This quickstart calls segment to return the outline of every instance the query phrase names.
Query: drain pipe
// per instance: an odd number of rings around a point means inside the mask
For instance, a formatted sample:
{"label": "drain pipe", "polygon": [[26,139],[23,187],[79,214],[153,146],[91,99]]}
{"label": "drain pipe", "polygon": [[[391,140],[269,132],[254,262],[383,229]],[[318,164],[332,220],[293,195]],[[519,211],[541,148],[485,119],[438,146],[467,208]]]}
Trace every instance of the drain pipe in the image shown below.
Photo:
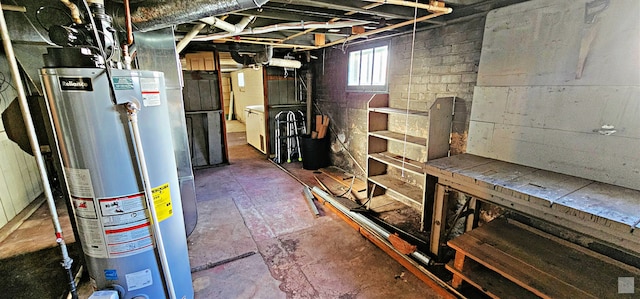
{"label": "drain pipe", "polygon": [[249,23],[255,19],[255,16],[245,16],[235,25],[225,21],[216,17],[210,17],[201,19],[199,20],[207,24],[218,28],[233,34],[236,34],[241,32],[247,27]]}
{"label": "drain pipe", "polygon": [[[389,238],[392,234],[361,214],[351,211],[341,204],[340,204],[331,196],[319,188],[314,186],[312,190],[314,193],[318,195],[337,209],[345,215],[352,219],[360,225],[368,229],[372,230],[379,235],[390,242]],[[431,265],[431,258],[424,254],[416,250],[409,254],[413,258],[425,265]]]}
{"label": "drain pipe", "polygon": [[179,54],[191,41],[206,25],[207,24],[197,24],[184,36],[176,46],[176,50]]}
{"label": "drain pipe", "polygon": [[155,206],[154,204],[152,190],[143,148],[138,126],[138,120],[139,104],[131,102],[125,103],[125,108],[127,109],[128,117],[131,127],[135,148],[136,158],[138,162],[144,186],[145,199],[150,212],[154,239],[155,239],[166,287],[170,298],[172,299],[176,299],[175,290],[173,285],[172,278],[168,264],[167,254],[166,253]]}
{"label": "drain pipe", "polygon": [[65,243],[62,230],[57,213],[56,208],[43,157],[41,152],[27,100],[26,95],[19,71],[15,55],[4,16],[4,11],[0,11],[0,31],[6,56],[11,70],[14,86],[18,93],[18,98],[27,131],[28,136],[40,175],[44,191],[55,232],[56,241],[60,248],[62,256],[62,265],[66,272],[69,280],[69,289],[73,299],[78,298],[72,267],[73,260],[69,257],[68,250]]}

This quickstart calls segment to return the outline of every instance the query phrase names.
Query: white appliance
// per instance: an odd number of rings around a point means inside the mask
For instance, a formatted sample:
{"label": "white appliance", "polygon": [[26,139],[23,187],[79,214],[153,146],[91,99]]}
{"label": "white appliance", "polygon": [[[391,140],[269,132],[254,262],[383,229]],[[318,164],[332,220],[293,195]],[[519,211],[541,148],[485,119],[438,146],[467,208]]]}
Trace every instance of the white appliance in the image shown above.
{"label": "white appliance", "polygon": [[264,106],[262,105],[254,105],[245,107],[246,131],[246,138],[248,143],[266,155],[266,138],[265,129]]}

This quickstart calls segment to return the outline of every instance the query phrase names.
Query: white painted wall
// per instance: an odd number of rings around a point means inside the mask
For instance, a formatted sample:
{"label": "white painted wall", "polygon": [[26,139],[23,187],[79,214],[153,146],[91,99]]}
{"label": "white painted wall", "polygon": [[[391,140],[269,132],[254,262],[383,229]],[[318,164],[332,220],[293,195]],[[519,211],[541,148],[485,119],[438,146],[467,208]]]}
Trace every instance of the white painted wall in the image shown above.
{"label": "white painted wall", "polygon": [[[244,110],[246,106],[259,105],[263,105],[265,100],[264,95],[264,82],[262,68],[256,70],[252,68],[247,68],[237,71],[231,72],[231,81],[234,100],[234,112],[237,119],[242,122],[246,122]],[[245,87],[238,86],[238,74],[244,74]]]}
{"label": "white painted wall", "polygon": [[[473,154],[577,176],[640,190],[640,17],[640,0],[611,0],[610,6],[597,15],[594,24],[585,23],[585,0],[571,1],[535,0],[491,11],[487,17],[477,85],[474,94],[469,133],[468,152]],[[617,133],[607,136],[595,132],[604,125],[613,125]],[[583,74],[578,75],[581,51],[585,56]]]}
{"label": "white painted wall", "polygon": [[[44,191],[39,176],[34,157],[29,155],[21,150],[14,142],[9,140],[4,129],[4,126],[0,120],[0,227],[3,226],[25,208],[30,203]],[[15,90],[7,84],[13,84],[5,56],[0,56],[0,77],[6,80],[0,82],[0,111],[3,111],[17,95]]]}

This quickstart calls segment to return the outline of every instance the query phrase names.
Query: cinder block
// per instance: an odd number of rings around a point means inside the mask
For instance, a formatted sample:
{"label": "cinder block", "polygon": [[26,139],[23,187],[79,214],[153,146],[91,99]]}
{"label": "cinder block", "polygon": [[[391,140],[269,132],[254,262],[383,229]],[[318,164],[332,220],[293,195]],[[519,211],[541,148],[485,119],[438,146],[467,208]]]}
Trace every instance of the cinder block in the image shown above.
{"label": "cinder block", "polygon": [[461,75],[445,75],[441,76],[441,83],[460,83],[461,81]]}

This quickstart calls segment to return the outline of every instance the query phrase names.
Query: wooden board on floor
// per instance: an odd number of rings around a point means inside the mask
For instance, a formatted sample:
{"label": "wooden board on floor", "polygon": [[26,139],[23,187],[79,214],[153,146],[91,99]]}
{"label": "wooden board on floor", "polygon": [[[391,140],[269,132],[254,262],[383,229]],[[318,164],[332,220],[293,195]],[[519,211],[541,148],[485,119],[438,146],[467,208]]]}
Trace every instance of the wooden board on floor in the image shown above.
{"label": "wooden board on floor", "polygon": [[[353,178],[353,174],[346,173],[346,172],[336,167],[332,167],[322,168],[320,170],[323,174],[337,182],[342,185],[348,188],[351,184]],[[351,192],[355,198],[363,202],[367,199],[367,195],[366,191],[367,187],[365,182],[361,180],[356,177],[352,188]]]}

